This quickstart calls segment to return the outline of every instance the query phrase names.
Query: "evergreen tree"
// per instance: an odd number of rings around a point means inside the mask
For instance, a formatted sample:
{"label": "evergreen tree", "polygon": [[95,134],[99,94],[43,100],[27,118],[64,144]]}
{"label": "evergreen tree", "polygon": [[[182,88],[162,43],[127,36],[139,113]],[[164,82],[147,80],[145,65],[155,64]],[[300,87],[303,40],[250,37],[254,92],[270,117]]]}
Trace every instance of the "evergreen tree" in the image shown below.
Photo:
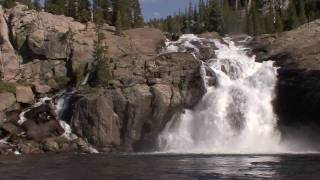
{"label": "evergreen tree", "polygon": [[111,4],[110,0],[95,0],[91,1],[93,2],[94,20],[94,22],[99,23],[106,23],[110,24],[111,23],[112,15],[110,12]]}
{"label": "evergreen tree", "polygon": [[33,0],[32,7],[37,10],[39,10],[37,11],[41,10],[41,5],[39,0]]}
{"label": "evergreen tree", "polygon": [[283,26],[282,17],[281,19],[280,12],[282,10],[278,10],[276,11],[275,26],[275,31],[278,32],[282,32],[284,27]]}
{"label": "evergreen tree", "polygon": [[262,33],[261,21],[260,16],[259,14],[257,5],[255,1],[252,1],[251,6],[251,7],[247,16],[247,33],[251,35],[257,35]]}
{"label": "evergreen tree", "polygon": [[206,5],[204,1],[205,0],[199,0],[199,6],[198,4],[199,12],[198,25],[200,29],[199,31],[202,32],[205,30],[205,25],[207,20],[206,9]]}
{"label": "evergreen tree", "polygon": [[133,28],[143,27],[144,23],[144,20],[141,12],[141,8],[140,5],[139,0],[133,0],[132,7],[131,11],[132,11],[133,16],[133,20],[132,27]]}
{"label": "evergreen tree", "polygon": [[14,0],[5,0],[2,4],[4,8],[13,8],[11,7],[15,6],[16,1]]}
{"label": "evergreen tree", "polygon": [[305,1],[303,0],[298,0],[297,2],[298,10],[298,14],[300,23],[304,24],[305,22],[306,24],[307,20],[305,8]]}
{"label": "evergreen tree", "polygon": [[55,14],[64,14],[65,12],[65,5],[64,0],[46,0],[45,3],[45,10],[48,12]]}
{"label": "evergreen tree", "polygon": [[73,18],[77,17],[78,5],[78,1],[76,0],[67,0],[69,1],[65,1],[65,9],[64,7],[65,11],[64,14],[67,16],[73,17]]}
{"label": "evergreen tree", "polygon": [[295,4],[293,1],[290,1],[286,14],[285,26],[285,30],[290,30],[296,28],[299,24],[299,19],[297,15],[297,12]]}
{"label": "evergreen tree", "polygon": [[82,22],[86,22],[90,21],[91,17],[91,4],[89,0],[78,0],[78,9],[77,16],[75,17],[78,21]]}
{"label": "evergreen tree", "polygon": [[224,26],[221,4],[219,1],[215,0],[210,0],[208,6],[209,16],[208,27],[208,31],[215,31],[222,34],[224,33]]}
{"label": "evergreen tree", "polygon": [[113,7],[114,11],[113,18],[113,24],[118,26],[118,28],[123,30],[131,28],[131,26],[133,21],[133,17],[131,13],[132,1],[130,0],[115,0]]}
{"label": "evergreen tree", "polygon": [[107,48],[108,48],[104,42],[105,37],[103,33],[101,31],[101,25],[97,25],[97,27],[96,31],[98,39],[95,45],[94,58],[95,59],[94,66],[94,72],[93,74],[94,78],[93,78],[95,82],[91,82],[92,85],[99,85],[105,87],[109,86],[112,80],[112,74],[110,64],[110,60],[107,56]]}
{"label": "evergreen tree", "polygon": [[267,13],[267,14],[264,15],[264,23],[265,27],[263,31],[260,33],[274,33],[275,31],[275,27],[276,19],[275,19],[276,17],[273,6],[272,4],[269,5],[269,9]]}
{"label": "evergreen tree", "polygon": [[184,33],[190,33],[190,29],[188,19],[186,13],[184,16],[183,14],[182,21],[182,26],[181,31]]}
{"label": "evergreen tree", "polygon": [[187,12],[188,17],[187,15],[188,19],[188,26],[190,33],[193,28],[193,23],[194,25],[193,19],[194,15],[193,17],[193,10],[192,1],[190,0],[189,2],[189,6]]}
{"label": "evergreen tree", "polygon": [[242,29],[238,29],[241,27],[238,22],[237,20],[236,13],[231,7],[228,0],[225,0],[223,4],[223,11],[224,27],[224,32],[227,33],[236,32],[240,32],[241,30]]}

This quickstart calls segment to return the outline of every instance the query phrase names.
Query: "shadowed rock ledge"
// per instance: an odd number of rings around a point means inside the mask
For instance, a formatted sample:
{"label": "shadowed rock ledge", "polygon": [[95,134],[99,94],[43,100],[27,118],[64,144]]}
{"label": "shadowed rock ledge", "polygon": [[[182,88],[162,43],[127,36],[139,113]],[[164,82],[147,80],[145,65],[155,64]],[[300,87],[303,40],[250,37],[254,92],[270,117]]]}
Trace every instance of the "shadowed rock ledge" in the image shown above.
{"label": "shadowed rock ledge", "polygon": [[320,124],[320,115],[319,111],[320,103],[320,26],[320,20],[316,20],[300,27],[294,30],[278,34],[260,36],[253,39],[249,44],[253,49],[253,53],[256,54],[259,61],[269,60],[273,60],[277,66],[279,66],[278,74],[277,97],[275,100],[275,110],[279,117],[279,122],[281,126],[284,136],[289,135],[290,131],[294,131],[294,138],[304,141],[313,141],[313,144],[318,144],[318,140]]}

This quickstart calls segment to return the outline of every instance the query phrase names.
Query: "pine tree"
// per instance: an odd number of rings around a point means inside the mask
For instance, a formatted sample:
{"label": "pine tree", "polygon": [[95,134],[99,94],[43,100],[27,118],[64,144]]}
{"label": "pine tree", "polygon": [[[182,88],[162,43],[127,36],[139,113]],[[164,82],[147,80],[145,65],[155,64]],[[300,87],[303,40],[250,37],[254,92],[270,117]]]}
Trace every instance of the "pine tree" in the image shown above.
{"label": "pine tree", "polygon": [[187,10],[188,18],[188,23],[189,31],[192,31],[193,27],[193,22],[194,24],[193,20],[193,16],[194,18],[193,13],[193,8],[192,1],[190,0],[189,3],[188,12]]}
{"label": "pine tree", "polygon": [[230,6],[229,2],[230,1],[226,0],[223,5],[223,11],[224,27],[224,31],[227,33],[239,31],[239,28],[238,23],[236,19],[236,15],[235,13]]}
{"label": "pine tree", "polygon": [[203,32],[205,30],[205,26],[207,19],[206,10],[206,6],[204,0],[199,0],[199,6],[198,4],[199,10],[199,15],[198,24],[201,32]]}
{"label": "pine tree", "polygon": [[64,14],[65,12],[65,5],[64,0],[46,0],[45,3],[45,10],[48,12],[55,14]]}
{"label": "pine tree", "polygon": [[110,24],[111,23],[112,15],[110,12],[111,4],[110,0],[95,0],[91,1],[93,2],[94,20],[94,22],[99,23],[106,23]]}
{"label": "pine tree", "polygon": [[5,0],[2,4],[4,8],[11,8],[15,6],[16,1],[14,0]]}
{"label": "pine tree", "polygon": [[286,13],[285,28],[285,30],[290,30],[296,28],[299,24],[299,19],[297,15],[297,12],[295,4],[293,1],[290,1],[289,6]]}
{"label": "pine tree", "polygon": [[39,1],[40,0],[33,0],[32,7],[37,10],[39,10],[37,11],[41,10],[41,5]]}
{"label": "pine tree", "polygon": [[98,25],[96,30],[98,39],[95,49],[94,56],[96,62],[95,71],[96,80],[99,85],[104,86],[108,86],[110,81],[112,80],[112,75],[109,62],[109,59],[106,54],[107,48],[103,41],[105,39],[104,34],[100,31],[101,27]]}
{"label": "pine tree", "polygon": [[208,31],[215,31],[222,34],[224,33],[224,26],[221,4],[219,1],[215,0],[210,0],[208,6],[209,15],[208,26]]}
{"label": "pine tree", "polygon": [[263,33],[274,33],[275,31],[275,24],[276,22],[274,9],[272,4],[269,5],[269,9],[267,13],[267,14],[264,15],[264,25],[265,27]]}
{"label": "pine tree", "polygon": [[262,29],[263,29],[261,26],[261,18],[259,14],[257,5],[255,1],[252,1],[251,3],[251,7],[247,16],[247,33],[251,35],[258,35],[262,33]]}
{"label": "pine tree", "polygon": [[185,13],[182,17],[182,28],[181,29],[182,33],[187,34],[185,33],[190,33],[190,29],[188,19],[186,14]]}
{"label": "pine tree", "polygon": [[130,0],[115,0],[113,7],[114,11],[113,16],[113,24],[119,26],[120,29],[125,30],[131,28],[133,20],[132,11],[132,1]]}
{"label": "pine tree", "polygon": [[132,7],[131,11],[132,11],[133,16],[133,20],[132,27],[133,28],[143,27],[144,23],[144,20],[141,12],[141,8],[140,5],[139,0],[133,0]]}
{"label": "pine tree", "polygon": [[283,26],[282,17],[281,19],[280,12],[282,10],[279,10],[277,11],[276,12],[275,27],[275,31],[279,33],[280,32],[282,32],[284,27]]}
{"label": "pine tree", "polygon": [[82,22],[86,22],[90,21],[91,17],[91,4],[89,0],[78,0],[78,9],[77,16],[75,17],[78,21]]}
{"label": "pine tree", "polygon": [[305,4],[304,0],[298,0],[297,2],[298,10],[298,14],[300,23],[304,23],[303,24],[307,22],[307,20],[305,8]]}

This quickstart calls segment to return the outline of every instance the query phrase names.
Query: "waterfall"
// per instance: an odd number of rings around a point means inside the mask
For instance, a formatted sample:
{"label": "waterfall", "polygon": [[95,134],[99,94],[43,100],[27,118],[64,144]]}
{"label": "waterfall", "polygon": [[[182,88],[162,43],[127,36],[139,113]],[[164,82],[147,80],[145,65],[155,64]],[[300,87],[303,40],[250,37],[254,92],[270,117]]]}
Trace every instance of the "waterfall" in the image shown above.
{"label": "waterfall", "polygon": [[72,130],[69,124],[64,121],[63,120],[63,114],[67,107],[70,99],[74,92],[68,92],[65,90],[63,90],[51,97],[44,97],[40,99],[38,99],[40,100],[31,106],[33,107],[28,108],[22,112],[20,113],[19,117],[18,124],[21,125],[28,120],[25,116],[25,114],[33,109],[44,105],[48,103],[51,110],[54,111],[54,115],[56,120],[58,121],[60,126],[64,129],[64,133],[61,135],[65,137],[65,138],[69,140],[73,140],[77,138],[77,136],[76,135],[72,133]]}
{"label": "waterfall", "polygon": [[200,38],[194,35],[185,35],[175,42],[167,42],[165,47],[161,53],[172,52],[189,52],[197,56],[201,46],[210,46],[215,49],[216,58],[206,60],[207,65],[216,73],[217,83],[214,87],[207,87],[207,92],[197,106],[192,110],[186,110],[182,114],[174,116],[159,136],[158,140],[160,151],[166,152],[183,153],[272,153],[283,152],[284,150],[280,143],[281,136],[277,126],[277,117],[273,110],[272,102],[274,98],[274,92],[277,79],[277,70],[271,61],[259,63],[255,61],[255,56],[251,57],[247,55],[247,48],[240,45],[236,45],[229,37],[222,40],[208,39]]}

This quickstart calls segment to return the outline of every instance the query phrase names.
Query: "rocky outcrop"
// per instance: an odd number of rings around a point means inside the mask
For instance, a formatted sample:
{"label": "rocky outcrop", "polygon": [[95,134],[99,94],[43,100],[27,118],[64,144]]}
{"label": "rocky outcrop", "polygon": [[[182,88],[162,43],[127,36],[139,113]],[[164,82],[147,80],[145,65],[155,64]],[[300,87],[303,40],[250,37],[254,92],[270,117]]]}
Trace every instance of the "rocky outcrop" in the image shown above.
{"label": "rocky outcrop", "polygon": [[124,66],[114,71],[114,80],[120,83],[112,89],[102,90],[92,93],[81,93],[73,103],[74,114],[71,119],[72,126],[80,136],[84,138],[97,147],[108,150],[113,149],[117,149],[123,151],[131,151],[150,150],[155,147],[155,139],[160,132],[175,113],[179,113],[185,108],[192,108],[201,98],[205,91],[204,85],[200,75],[200,67],[201,63],[190,54],[184,53],[173,53],[145,60],[139,59],[130,59],[126,57],[119,59],[119,65],[124,65],[122,61],[136,61],[135,66]]}
{"label": "rocky outcrop", "polygon": [[9,37],[9,29],[6,21],[4,17],[4,12],[2,8],[2,6],[0,6],[0,43],[1,41],[0,48],[0,61],[1,67],[0,72],[4,80],[10,80],[14,79],[17,74],[17,70],[19,69],[19,65],[21,60],[19,55],[17,55],[12,45],[11,44]]}
{"label": "rocky outcrop", "polygon": [[1,101],[0,106],[0,111],[2,111],[6,109],[11,107],[11,106],[15,104],[16,100],[15,96],[11,93],[7,92],[3,92],[5,93],[0,93],[0,97]]}
{"label": "rocky outcrop", "polygon": [[74,104],[72,118],[70,122],[72,128],[76,134],[88,140],[89,144],[90,143],[100,150],[105,151],[111,151],[118,147],[121,143],[120,136],[120,120],[117,114],[112,110],[114,109],[112,99],[110,95],[102,92],[100,92],[89,94],[84,94],[80,96],[73,98],[77,99]]}
{"label": "rocky outcrop", "polygon": [[279,117],[281,126],[293,126],[297,127],[306,126],[320,127],[319,114],[318,110],[320,106],[320,85],[319,87],[320,71],[320,19],[307,24],[303,25],[297,29],[279,34],[265,35],[254,38],[252,42],[248,44],[253,48],[253,53],[257,54],[257,58],[261,61],[266,60],[271,60],[275,61],[276,65],[280,67],[278,71],[278,76],[277,97],[275,101],[275,109]]}
{"label": "rocky outcrop", "polygon": [[16,89],[16,94],[17,102],[31,104],[34,102],[34,97],[35,99],[33,92],[31,88],[27,86],[17,86]]}
{"label": "rocky outcrop", "polygon": [[[1,37],[2,55],[17,56],[14,62],[16,66],[12,66],[12,73],[4,76],[4,80],[9,79],[16,88],[13,92],[5,92],[10,98],[3,103],[0,110],[1,125],[4,134],[0,134],[1,138],[7,138],[9,150],[1,153],[11,152],[17,150],[23,153],[61,152],[72,151],[92,151],[90,144],[99,150],[107,152],[114,151],[133,151],[150,150],[156,146],[155,141],[158,134],[172,117],[187,108],[192,108],[199,101],[206,90],[201,75],[201,62],[192,55],[187,53],[180,53],[158,54],[166,39],[163,33],[159,30],[151,28],[140,28],[123,31],[120,36],[115,35],[115,28],[105,24],[98,28],[92,23],[82,24],[69,17],[54,15],[49,13],[30,10],[25,5],[19,5],[7,10],[1,16]],[[66,85],[73,86],[77,92],[70,97],[70,104],[66,107],[59,105],[65,109],[63,115],[56,114],[54,109],[60,101],[56,102],[56,94],[51,101],[51,106],[45,99],[33,105],[40,98],[64,88]],[[96,82],[97,69],[98,63],[95,59],[94,52],[96,48],[99,31],[99,42],[107,47],[105,53],[108,57],[108,64],[101,69],[109,74],[108,82],[103,86]],[[62,125],[60,119],[70,124],[72,131],[78,138],[72,139],[65,138],[68,129]],[[200,53],[211,58],[215,53],[209,49],[202,49]],[[205,36],[217,37],[216,33],[209,33]],[[4,56],[3,61],[9,61],[8,56]],[[7,65],[5,69],[11,69]]]}

